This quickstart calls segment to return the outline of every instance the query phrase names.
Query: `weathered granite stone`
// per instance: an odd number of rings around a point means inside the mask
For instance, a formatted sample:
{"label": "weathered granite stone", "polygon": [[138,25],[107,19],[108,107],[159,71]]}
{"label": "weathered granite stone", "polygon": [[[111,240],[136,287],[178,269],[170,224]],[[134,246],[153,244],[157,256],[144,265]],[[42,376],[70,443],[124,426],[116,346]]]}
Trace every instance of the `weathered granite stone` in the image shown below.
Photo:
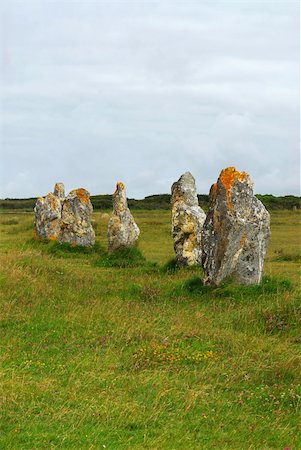
{"label": "weathered granite stone", "polygon": [[60,232],[61,226],[61,216],[62,202],[64,195],[64,185],[61,183],[56,183],[54,190],[54,194],[50,193],[45,197],[38,197],[34,210],[35,216],[35,225],[36,235],[41,238],[52,240],[56,240]]}
{"label": "weathered granite stone", "polygon": [[174,243],[174,248],[176,255],[176,260],[179,265],[190,265],[201,264],[202,251],[201,246],[201,232],[206,216],[204,212],[198,203],[198,199],[196,189],[195,180],[190,172],[186,172],[172,186],[172,194],[171,198],[172,212],[172,232]]}
{"label": "weathered granite stone", "polygon": [[61,226],[61,230],[58,237],[58,241],[61,243],[68,243],[74,246],[92,246],[95,242],[95,233],[91,224],[91,217],[93,209],[90,199],[90,195],[89,192],[82,188],[78,188],[71,191],[62,203]]}
{"label": "weathered granite stone", "polygon": [[253,195],[253,184],[248,174],[244,172],[239,172],[232,166],[221,171],[218,181],[211,188],[209,197],[210,201],[209,210],[202,231],[202,261],[204,272],[204,284],[218,285],[227,277],[232,277],[240,284],[258,284],[261,280],[266,249],[270,233],[270,216],[262,203]]}
{"label": "weathered granite stone", "polygon": [[113,212],[108,224],[108,250],[113,251],[122,248],[126,248],[134,246],[139,236],[140,231],[128,207],[125,188],[122,182],[117,182],[116,190],[113,195]]}
{"label": "weathered granite stone", "polygon": [[65,193],[64,184],[62,183],[56,183],[54,187],[54,190],[53,194],[57,197],[61,199],[65,198]]}

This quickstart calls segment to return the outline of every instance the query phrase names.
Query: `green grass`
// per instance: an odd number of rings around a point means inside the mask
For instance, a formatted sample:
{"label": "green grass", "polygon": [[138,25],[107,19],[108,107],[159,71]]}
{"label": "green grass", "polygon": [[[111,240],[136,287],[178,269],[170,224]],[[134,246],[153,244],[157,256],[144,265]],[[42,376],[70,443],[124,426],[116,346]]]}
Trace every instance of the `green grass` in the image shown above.
{"label": "green grass", "polygon": [[5,213],[0,218],[1,247],[0,386],[0,449],[7,449],[216,449],[301,449],[300,420],[301,396],[301,326],[300,261],[286,256],[300,254],[300,211],[272,212],[272,232],[262,285],[237,287],[229,280],[218,287],[202,286],[200,268],[179,268],[174,264],[172,241],[170,235],[170,213],[163,211],[133,211],[141,232],[139,248],[110,255],[106,249],[107,216],[99,213],[94,214],[97,243],[95,247],[86,249],[36,241],[33,237],[33,215],[28,213]]}
{"label": "green grass", "polygon": [[138,248],[135,247],[131,248],[122,248],[110,253],[103,252],[99,254],[99,256],[94,262],[94,267],[111,267],[122,268],[145,267],[147,264],[146,259]]}
{"label": "green grass", "polygon": [[288,262],[296,262],[300,263],[301,261],[301,253],[297,254],[289,254],[281,253],[277,255],[279,256],[274,257],[274,259],[273,260],[277,262],[283,262],[281,261]]}
{"label": "green grass", "polygon": [[176,259],[174,258],[173,258],[169,260],[161,267],[161,271],[163,274],[168,273],[174,273],[181,268],[180,267],[178,264]]}
{"label": "green grass", "polygon": [[230,297],[237,300],[243,300],[248,296],[256,297],[268,294],[280,294],[284,292],[290,292],[294,290],[293,283],[289,280],[276,279],[266,276],[263,277],[261,283],[258,285],[249,285],[241,286],[236,284],[230,279],[225,281],[216,287],[207,286],[203,285],[202,280],[199,276],[197,276],[190,279],[186,280],[181,289],[187,290],[187,292],[198,295],[208,293],[213,297]]}

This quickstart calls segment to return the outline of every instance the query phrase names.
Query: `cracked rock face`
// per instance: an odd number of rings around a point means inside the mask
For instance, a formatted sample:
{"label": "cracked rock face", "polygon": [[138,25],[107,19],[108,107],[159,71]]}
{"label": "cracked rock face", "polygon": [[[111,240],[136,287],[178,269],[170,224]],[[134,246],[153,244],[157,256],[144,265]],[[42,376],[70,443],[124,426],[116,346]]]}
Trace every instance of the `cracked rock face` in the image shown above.
{"label": "cracked rock face", "polygon": [[113,197],[113,211],[108,224],[108,250],[112,251],[123,248],[133,247],[139,237],[140,231],[128,207],[125,189],[123,183],[118,182]]}
{"label": "cracked rock face", "polygon": [[227,277],[233,277],[238,284],[258,284],[261,280],[265,255],[270,233],[270,216],[263,204],[253,195],[253,184],[248,174],[244,172],[239,172],[232,166],[221,171],[220,175],[216,183],[211,187],[209,199],[210,203],[208,214],[202,230],[202,247],[203,251],[202,260],[204,272],[204,283],[210,285],[218,285]]}
{"label": "cracked rock face", "polygon": [[91,224],[91,219],[93,208],[90,199],[90,195],[88,191],[82,188],[72,190],[62,202],[61,225],[61,229],[57,239],[61,243],[68,243],[74,246],[93,246],[95,242],[95,233]]}
{"label": "cracked rock face", "polygon": [[45,197],[38,197],[34,210],[35,218],[35,227],[36,233],[38,237],[50,240],[56,240],[60,232],[61,226],[61,217],[62,201],[64,197],[64,185],[61,183],[57,183],[54,189],[54,193],[50,193]]}
{"label": "cracked rock face", "polygon": [[176,260],[179,265],[192,265],[201,264],[202,253],[201,244],[201,232],[206,216],[198,202],[195,180],[190,172],[186,172],[172,186],[172,195],[171,199],[172,211],[172,232],[174,244],[174,248],[176,255]]}

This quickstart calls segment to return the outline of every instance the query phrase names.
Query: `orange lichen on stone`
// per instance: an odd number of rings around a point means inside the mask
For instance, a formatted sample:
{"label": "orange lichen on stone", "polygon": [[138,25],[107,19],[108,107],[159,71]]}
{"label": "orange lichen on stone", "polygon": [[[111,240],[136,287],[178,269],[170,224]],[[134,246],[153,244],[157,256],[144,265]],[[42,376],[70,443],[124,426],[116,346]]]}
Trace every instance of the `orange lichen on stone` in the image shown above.
{"label": "orange lichen on stone", "polygon": [[78,188],[80,189],[76,189],[76,195],[79,199],[81,203],[88,203],[89,199],[89,197],[86,190],[83,188]]}
{"label": "orange lichen on stone", "polygon": [[240,240],[240,247],[241,249],[244,245],[246,240],[246,235],[245,234],[243,235],[242,236]]}
{"label": "orange lichen on stone", "polygon": [[57,236],[55,235],[48,235],[47,239],[51,241],[56,241],[57,240]]}
{"label": "orange lichen on stone", "polygon": [[116,189],[114,193],[115,194],[117,193],[119,189],[122,190],[126,189],[125,188],[124,184],[121,182],[117,182],[116,187]]}
{"label": "orange lichen on stone", "polygon": [[51,205],[51,209],[54,211],[56,208],[56,203],[55,198],[52,193],[49,193],[47,196],[48,200],[49,200]]}
{"label": "orange lichen on stone", "polygon": [[219,179],[222,183],[226,189],[231,189],[232,185],[233,185],[234,181],[238,180],[242,181],[246,178],[247,174],[246,172],[240,172],[235,169],[235,167],[229,167],[227,168],[222,170]]}
{"label": "orange lichen on stone", "polygon": [[216,197],[217,189],[217,183],[215,183],[211,186],[210,193],[211,194],[213,201]]}
{"label": "orange lichen on stone", "polygon": [[226,191],[226,195],[228,204],[230,208],[234,208],[233,207],[231,200],[231,190],[234,183],[236,180],[242,181],[246,178],[247,174],[246,172],[241,172],[237,171],[235,167],[229,167],[227,168],[222,170],[219,177],[219,180],[223,185]]}

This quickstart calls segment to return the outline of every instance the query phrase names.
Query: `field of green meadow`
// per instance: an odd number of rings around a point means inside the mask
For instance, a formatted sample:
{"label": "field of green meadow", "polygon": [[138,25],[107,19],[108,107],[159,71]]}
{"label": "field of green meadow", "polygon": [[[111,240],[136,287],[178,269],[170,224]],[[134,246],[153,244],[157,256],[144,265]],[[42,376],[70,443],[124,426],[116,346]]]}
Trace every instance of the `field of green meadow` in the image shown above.
{"label": "field of green meadow", "polygon": [[98,449],[259,449],[301,450],[301,297],[300,292],[301,236],[301,211],[272,211],[272,231],[262,285],[239,287],[228,282],[217,288],[204,287],[200,282],[201,268],[177,269],[170,261],[173,257],[170,211],[132,211],[141,232],[138,251],[110,256],[106,252],[106,233],[108,214],[103,211],[93,213],[93,224],[98,238],[94,249],[74,249],[56,244],[36,241],[33,237],[33,213],[7,211],[0,216],[1,245],[0,372],[0,449]]}

